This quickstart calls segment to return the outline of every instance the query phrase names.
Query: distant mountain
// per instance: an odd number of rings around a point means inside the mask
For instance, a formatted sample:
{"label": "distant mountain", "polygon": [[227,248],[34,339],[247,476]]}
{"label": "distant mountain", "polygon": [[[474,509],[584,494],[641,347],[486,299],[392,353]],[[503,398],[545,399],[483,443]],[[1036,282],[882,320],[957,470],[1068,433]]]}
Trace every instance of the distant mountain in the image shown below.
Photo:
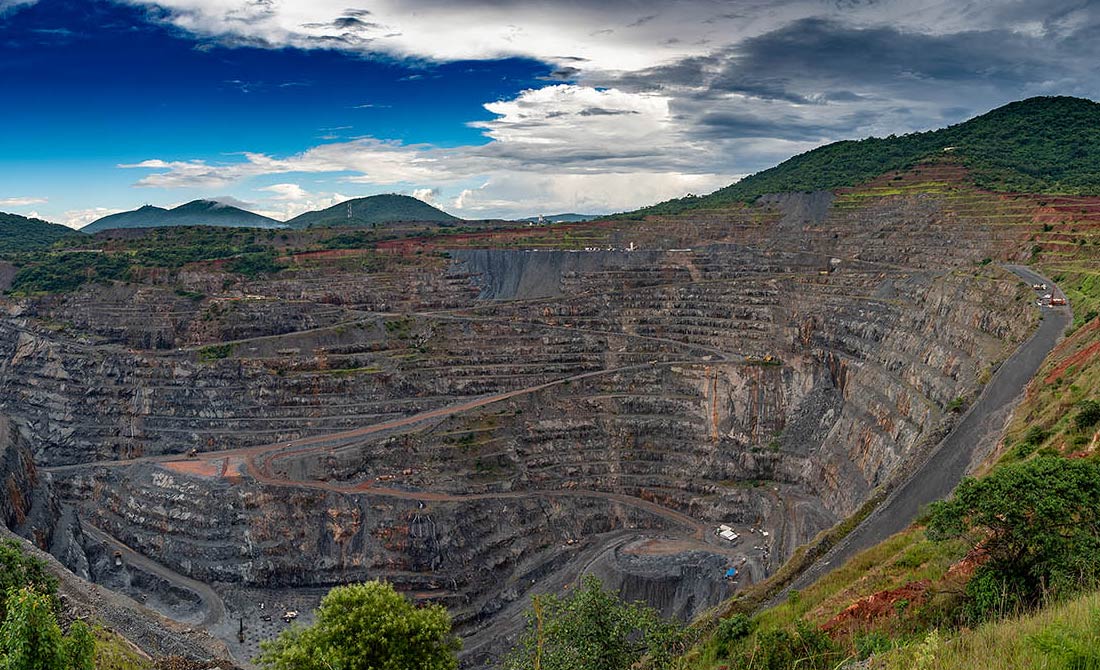
{"label": "distant mountain", "polygon": [[210,226],[264,228],[281,228],[285,225],[275,220],[233,206],[210,200],[196,200],[172,209],[168,209],[147,205],[135,210],[107,216],[97,220],[82,228],[81,232],[92,233],[110,229],[129,228],[143,228],[177,226]]}
{"label": "distant mountain", "polygon": [[394,194],[372,196],[350,200],[324,210],[305,213],[288,221],[289,226],[296,229],[329,226],[361,226],[399,222],[457,222],[461,220],[416,198]]}
{"label": "distant mountain", "polygon": [[80,233],[65,226],[51,223],[38,219],[0,212],[0,253],[30,251],[47,248],[59,240],[67,238],[80,237]]}
{"label": "distant mountain", "polygon": [[519,219],[520,222],[540,223],[540,221],[544,223],[573,223],[589,221],[600,217],[602,215],[596,215],[569,213],[561,214],[536,216]]}
{"label": "distant mountain", "polygon": [[840,141],[806,152],[703,197],[690,196],[661,203],[623,216],[635,217],[647,214],[675,214],[687,210],[719,207],[738,202],[751,202],[763,194],[825,190],[857,185],[890,171],[907,169],[929,160],[951,160],[965,165],[977,186],[995,191],[1099,195],[1100,191],[1100,104],[1090,100],[1065,96],[1032,98],[1014,102],[962,123],[937,130],[890,137]]}

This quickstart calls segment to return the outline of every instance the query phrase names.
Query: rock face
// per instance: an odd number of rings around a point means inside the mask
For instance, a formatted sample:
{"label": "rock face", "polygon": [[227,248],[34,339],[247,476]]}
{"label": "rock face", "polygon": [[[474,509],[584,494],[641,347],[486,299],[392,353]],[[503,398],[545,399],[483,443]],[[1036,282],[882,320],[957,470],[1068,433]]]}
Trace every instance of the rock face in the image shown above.
{"label": "rock face", "polygon": [[[48,477],[41,474],[35,464],[29,441],[9,417],[0,414],[0,470],[3,474],[3,494],[0,498],[0,513],[5,527],[33,542],[42,549],[49,548],[53,542],[60,515],[60,508]],[[58,549],[65,550],[63,541]]]}
{"label": "rock face", "polygon": [[[467,640],[467,663],[491,662],[519,624],[528,593],[559,590],[585,572],[685,619],[774,569],[800,544],[853,511],[939,428],[956,398],[976,393],[985,375],[1028,334],[1036,319],[1026,287],[982,258],[1012,255],[1019,232],[957,207],[967,194],[865,196],[843,193],[767,197],[759,205],[668,220],[592,225],[573,239],[547,229],[451,240],[447,250],[393,247],[391,253],[313,255],[273,278],[232,284],[214,270],[184,269],[169,282],[159,280],[14,303],[0,323],[0,409],[16,417],[34,438],[22,451],[55,474],[60,500],[49,528],[68,527],[63,542],[45,542],[75,570],[187,618],[201,619],[210,598],[184,579],[216,585],[229,611],[208,625],[244,655],[254,647],[234,642],[238,616],[251,630],[270,631],[263,605],[306,606],[331,585],[381,576],[414,596],[447,604]],[[158,565],[114,570],[104,543],[117,540]],[[9,523],[34,507],[10,498]],[[741,535],[734,543],[714,536],[720,523]],[[4,463],[34,473],[29,456]],[[24,475],[15,489],[33,491],[33,474]],[[722,577],[736,565],[737,586]]]}

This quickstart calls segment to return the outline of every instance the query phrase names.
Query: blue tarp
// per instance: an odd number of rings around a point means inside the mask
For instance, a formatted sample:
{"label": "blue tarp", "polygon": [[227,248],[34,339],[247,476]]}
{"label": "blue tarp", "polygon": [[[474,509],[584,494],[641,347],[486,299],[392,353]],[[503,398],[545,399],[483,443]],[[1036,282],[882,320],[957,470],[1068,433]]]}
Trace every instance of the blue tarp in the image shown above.
{"label": "blue tarp", "polygon": [[735,568],[730,567],[727,571],[725,575],[726,578],[734,578],[737,576],[737,572],[736,568]]}

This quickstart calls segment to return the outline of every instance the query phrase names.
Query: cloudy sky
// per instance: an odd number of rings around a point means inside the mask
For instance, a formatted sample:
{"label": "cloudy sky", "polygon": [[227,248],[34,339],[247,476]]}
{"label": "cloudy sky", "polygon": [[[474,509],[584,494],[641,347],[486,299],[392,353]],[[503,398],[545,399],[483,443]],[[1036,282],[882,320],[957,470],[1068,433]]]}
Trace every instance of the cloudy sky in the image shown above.
{"label": "cloudy sky", "polygon": [[528,216],[541,213],[622,211],[688,193],[704,193],[831,140],[937,128],[1033,94],[1100,97],[1100,2],[1093,0],[947,0],[556,0],[0,0],[0,209],[79,226],[106,214],[147,204],[169,206],[200,197],[226,198],[280,219],[357,196],[394,192],[413,194],[464,218]]}

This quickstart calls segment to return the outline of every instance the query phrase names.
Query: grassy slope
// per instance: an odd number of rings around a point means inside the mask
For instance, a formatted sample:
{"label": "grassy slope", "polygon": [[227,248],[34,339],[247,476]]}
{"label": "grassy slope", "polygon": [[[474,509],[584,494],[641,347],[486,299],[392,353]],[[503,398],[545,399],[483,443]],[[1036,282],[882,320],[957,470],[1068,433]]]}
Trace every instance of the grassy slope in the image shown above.
{"label": "grassy slope", "polygon": [[[739,651],[750,649],[757,634],[772,630],[791,629],[800,619],[820,627],[857,600],[883,590],[899,588],[911,582],[924,579],[935,581],[943,578],[949,567],[965,555],[962,545],[936,544],[928,540],[922,528],[912,528],[858,554],[843,565],[783,604],[761,612],[756,618],[756,633],[745,640]],[[729,660],[714,638],[708,638],[684,659],[691,670],[714,670],[728,666]],[[903,618],[889,623],[896,633],[909,626]],[[849,654],[854,654],[854,638],[841,640]]]}
{"label": "grassy slope", "polygon": [[935,634],[915,644],[884,655],[870,667],[896,670],[931,668],[950,670],[986,670],[993,667],[999,670],[1091,670],[1100,667],[1100,593],[1091,593],[1029,615],[984,625],[950,640]]}

